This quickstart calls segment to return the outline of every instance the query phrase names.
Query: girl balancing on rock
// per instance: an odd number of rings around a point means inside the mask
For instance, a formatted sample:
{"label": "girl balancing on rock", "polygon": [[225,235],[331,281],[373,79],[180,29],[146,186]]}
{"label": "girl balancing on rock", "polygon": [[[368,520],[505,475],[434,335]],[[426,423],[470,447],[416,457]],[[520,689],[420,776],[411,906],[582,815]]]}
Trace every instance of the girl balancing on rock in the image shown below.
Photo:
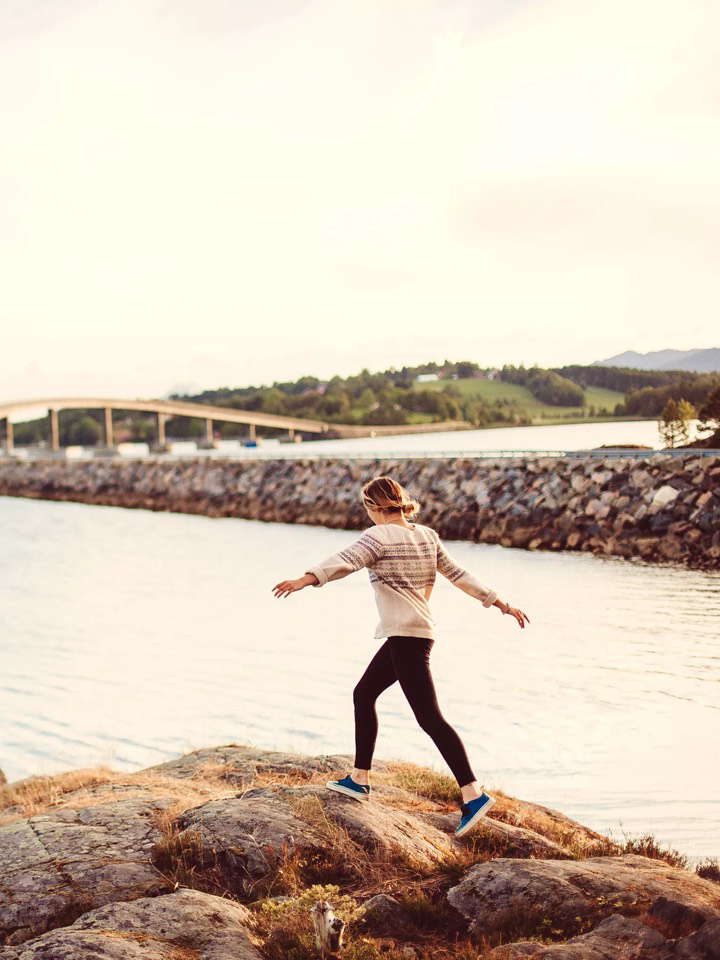
{"label": "girl balancing on rock", "polygon": [[362,801],[370,799],[369,773],[378,732],[376,700],[397,679],[422,729],[430,735],[457,780],[462,796],[461,819],[455,836],[465,835],[494,804],[494,799],[478,787],[461,738],[440,712],[428,658],[434,642],[434,623],[428,603],[437,570],[460,589],[481,601],[485,608],[493,606],[514,617],[522,629],[530,619],[521,610],[499,600],[496,593],[450,557],[434,528],[411,522],[420,506],[399,483],[387,476],[379,476],[362,487],[363,504],[373,524],[351,545],[312,567],[300,579],[280,581],[272,590],[278,599],[309,586],[319,587],[367,567],[381,619],[374,638],[387,637],[353,690],[355,725],[355,766],[345,778],[326,783],[330,789]]}

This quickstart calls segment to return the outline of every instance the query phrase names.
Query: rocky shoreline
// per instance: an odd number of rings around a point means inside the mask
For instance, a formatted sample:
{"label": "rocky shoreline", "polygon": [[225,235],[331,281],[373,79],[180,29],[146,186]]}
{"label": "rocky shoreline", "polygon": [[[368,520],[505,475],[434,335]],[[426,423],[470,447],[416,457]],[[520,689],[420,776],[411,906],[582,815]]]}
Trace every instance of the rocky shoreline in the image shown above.
{"label": "rocky shoreline", "polygon": [[344,529],[364,529],[368,520],[358,498],[359,485],[374,475],[391,473],[423,503],[420,521],[435,527],[443,537],[531,549],[583,551],[656,563],[667,562],[705,570],[720,570],[720,458],[699,456],[690,451],[685,455],[653,453],[645,457],[541,457],[371,460],[363,459],[298,459],[245,461],[201,458],[184,460],[0,461],[0,494],[261,520],[311,524]]}
{"label": "rocky shoreline", "polygon": [[649,838],[620,846],[556,811],[493,791],[498,802],[478,826],[459,841],[453,833],[459,819],[457,786],[451,778],[405,762],[377,761],[373,773],[373,799],[365,804],[326,790],[325,781],[348,772],[351,756],[304,756],[233,745],[201,750],[131,775],[99,769],[29,779],[0,787],[0,960],[309,960],[320,955],[315,946],[311,909],[324,900],[345,924],[345,940],[336,955],[352,960],[448,960],[456,958],[575,960],[716,960],[720,954],[720,865],[711,862],[690,871],[676,852],[659,850]]}

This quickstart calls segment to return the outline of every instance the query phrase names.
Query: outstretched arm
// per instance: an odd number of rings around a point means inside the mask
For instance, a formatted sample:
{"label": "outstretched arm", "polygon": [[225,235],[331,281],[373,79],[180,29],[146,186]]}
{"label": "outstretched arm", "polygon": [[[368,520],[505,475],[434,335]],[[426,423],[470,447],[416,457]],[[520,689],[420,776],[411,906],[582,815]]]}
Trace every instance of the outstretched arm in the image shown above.
{"label": "outstretched arm", "polygon": [[332,580],[338,580],[364,567],[370,567],[378,560],[382,553],[383,547],[382,543],[374,537],[370,531],[366,531],[357,540],[348,547],[332,555],[317,565],[308,568],[304,577],[294,580],[281,581],[272,588],[276,597],[286,596],[307,586],[319,587]]}
{"label": "outstretched arm", "polygon": [[455,586],[482,602],[484,607],[491,607],[497,599],[497,592],[483,583],[479,579],[450,556],[440,538],[438,536],[437,549],[437,570]]}
{"label": "outstretched arm", "polygon": [[510,613],[517,619],[520,626],[524,628],[525,622],[529,622],[529,618],[520,610],[509,605],[498,598],[496,591],[483,583],[479,579],[450,556],[440,538],[438,536],[437,557],[437,569],[443,575],[455,586],[482,602],[484,607],[496,606],[504,613]]}

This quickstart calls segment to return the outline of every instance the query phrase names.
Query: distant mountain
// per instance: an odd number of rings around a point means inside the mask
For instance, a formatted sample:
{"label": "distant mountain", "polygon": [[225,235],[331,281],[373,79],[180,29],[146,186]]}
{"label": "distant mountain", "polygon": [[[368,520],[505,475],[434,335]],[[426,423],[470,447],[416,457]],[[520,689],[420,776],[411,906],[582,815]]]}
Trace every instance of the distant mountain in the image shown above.
{"label": "distant mountain", "polygon": [[633,351],[629,351],[604,360],[594,361],[592,366],[602,366],[625,367],[647,370],[682,370],[703,373],[720,371],[720,348],[705,349],[684,351],[672,350],[653,351],[643,354]]}

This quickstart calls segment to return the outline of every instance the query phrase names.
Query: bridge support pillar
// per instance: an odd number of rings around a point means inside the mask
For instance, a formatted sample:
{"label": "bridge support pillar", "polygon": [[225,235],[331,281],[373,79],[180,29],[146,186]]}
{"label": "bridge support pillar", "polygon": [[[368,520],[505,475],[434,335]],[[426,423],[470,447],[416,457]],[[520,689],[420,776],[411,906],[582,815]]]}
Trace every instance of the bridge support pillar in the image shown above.
{"label": "bridge support pillar", "polygon": [[49,412],[50,414],[51,436],[51,446],[53,451],[59,451],[59,437],[58,414],[58,410],[51,408]]}
{"label": "bridge support pillar", "polygon": [[158,415],[158,441],[160,445],[164,445],[166,441],[165,438],[165,426],[166,414],[159,412]]}
{"label": "bridge support pillar", "polygon": [[9,417],[6,420],[6,453],[11,454],[14,449],[14,443],[13,426],[12,422]]}
{"label": "bridge support pillar", "polygon": [[256,429],[255,424],[249,424],[249,440],[252,442],[256,442]]}
{"label": "bridge support pillar", "polygon": [[294,428],[289,428],[288,433],[288,438],[290,442],[294,441],[295,437],[295,432]]}
{"label": "bridge support pillar", "polygon": [[105,435],[106,447],[111,448],[113,445],[113,433],[112,412],[112,408],[105,408]]}
{"label": "bridge support pillar", "polygon": [[211,418],[206,418],[206,439],[208,443],[212,444],[213,440],[213,422]]}

